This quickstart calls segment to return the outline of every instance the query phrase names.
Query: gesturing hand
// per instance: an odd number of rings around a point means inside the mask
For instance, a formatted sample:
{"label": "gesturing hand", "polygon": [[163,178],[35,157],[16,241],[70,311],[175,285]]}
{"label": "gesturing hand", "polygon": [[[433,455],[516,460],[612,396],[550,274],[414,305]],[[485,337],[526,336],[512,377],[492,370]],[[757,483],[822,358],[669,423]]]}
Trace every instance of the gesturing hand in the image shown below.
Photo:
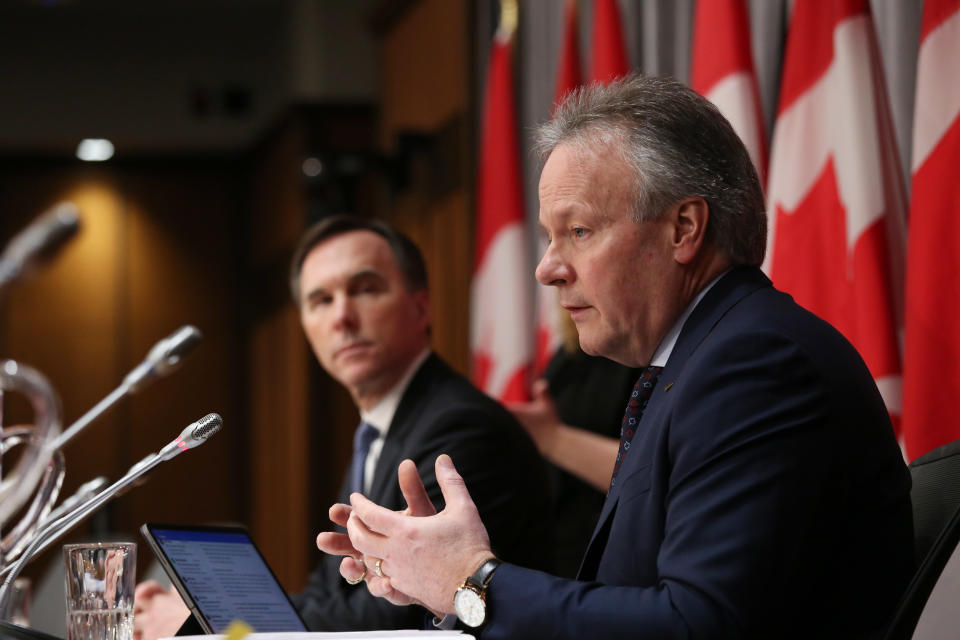
{"label": "gesturing hand", "polygon": [[[426,492],[412,462],[404,460],[399,469],[400,486],[410,507],[410,513],[394,512],[379,506],[357,493],[351,495],[352,510],[347,519],[347,529],[352,548],[363,553],[368,568],[367,583],[370,592],[391,601],[419,602],[436,614],[453,613],[453,595],[465,577],[473,573],[482,562],[492,556],[488,535],[462,478],[457,472],[449,455],[440,455],[435,463],[436,475],[446,506],[439,514],[416,518],[414,512],[425,513]],[[376,576],[374,570],[377,558],[382,560],[380,567],[385,577]],[[356,579],[362,569],[349,576]],[[341,575],[347,576],[341,564]]]}
{"label": "gesturing hand", "polygon": [[[345,556],[340,565],[340,573],[347,580],[352,583],[365,579],[370,590],[374,595],[384,598],[397,605],[419,604],[415,599],[392,588],[388,580],[379,578],[375,573],[375,564],[378,558],[364,558],[362,553],[355,548],[346,534],[331,532],[321,532],[317,538],[317,547],[328,554]],[[417,517],[434,515],[436,511],[417,473],[415,464],[409,460],[404,460],[398,468],[398,480],[404,498],[409,506],[396,514]],[[334,504],[329,511],[329,517],[334,523],[346,528],[352,512],[352,506],[343,504]]]}

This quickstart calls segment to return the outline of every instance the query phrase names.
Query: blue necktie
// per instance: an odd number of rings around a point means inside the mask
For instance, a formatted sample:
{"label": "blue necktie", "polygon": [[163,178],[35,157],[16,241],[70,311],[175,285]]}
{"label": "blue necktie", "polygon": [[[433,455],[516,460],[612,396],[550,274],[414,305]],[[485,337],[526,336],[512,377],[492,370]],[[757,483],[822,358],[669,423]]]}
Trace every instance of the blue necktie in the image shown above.
{"label": "blue necktie", "polygon": [[355,433],[354,440],[354,449],[351,469],[350,474],[351,488],[351,492],[364,492],[364,474],[365,464],[371,443],[379,436],[378,430],[367,422],[361,422]]}

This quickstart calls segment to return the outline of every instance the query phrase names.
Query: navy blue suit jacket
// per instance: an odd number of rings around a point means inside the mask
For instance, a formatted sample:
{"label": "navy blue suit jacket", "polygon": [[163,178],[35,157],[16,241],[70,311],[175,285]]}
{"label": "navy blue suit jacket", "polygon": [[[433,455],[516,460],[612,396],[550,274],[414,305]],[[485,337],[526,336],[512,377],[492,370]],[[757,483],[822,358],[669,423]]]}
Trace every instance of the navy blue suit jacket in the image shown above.
{"label": "navy blue suit jacket", "polygon": [[912,535],[909,477],[876,386],[858,354],[838,332],[776,290],[758,269],[739,267],[724,276],[703,298],[686,322],[646,410],[612,492],[608,495],[576,582],[506,564],[493,575],[488,596],[490,618],[482,638],[866,638],[885,624],[910,576]]}

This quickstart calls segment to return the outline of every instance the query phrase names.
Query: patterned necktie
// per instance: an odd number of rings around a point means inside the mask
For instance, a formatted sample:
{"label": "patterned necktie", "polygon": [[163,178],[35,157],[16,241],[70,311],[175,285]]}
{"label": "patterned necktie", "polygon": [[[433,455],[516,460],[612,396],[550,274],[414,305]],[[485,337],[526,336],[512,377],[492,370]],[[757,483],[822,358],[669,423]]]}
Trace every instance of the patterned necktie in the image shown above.
{"label": "patterned necktie", "polygon": [[364,478],[365,464],[371,444],[379,435],[379,431],[367,422],[361,422],[355,433],[354,440],[354,448],[350,476],[350,484],[352,492],[364,493]]}
{"label": "patterned necktie", "polygon": [[615,486],[616,476],[628,452],[644,410],[651,396],[663,367],[653,366],[648,366],[640,376],[633,389],[622,421],[621,430],[620,444],[608,492]]}

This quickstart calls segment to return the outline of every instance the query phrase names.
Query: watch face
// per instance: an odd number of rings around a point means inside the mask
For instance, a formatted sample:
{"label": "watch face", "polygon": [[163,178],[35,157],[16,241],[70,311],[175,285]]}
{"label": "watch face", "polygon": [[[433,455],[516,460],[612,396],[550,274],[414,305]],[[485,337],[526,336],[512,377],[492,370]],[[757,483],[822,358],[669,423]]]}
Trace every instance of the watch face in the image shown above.
{"label": "watch face", "polygon": [[462,587],[455,593],[454,605],[458,618],[465,624],[472,627],[477,627],[484,623],[485,617],[485,603],[482,597],[477,592],[470,588],[466,587]]}

